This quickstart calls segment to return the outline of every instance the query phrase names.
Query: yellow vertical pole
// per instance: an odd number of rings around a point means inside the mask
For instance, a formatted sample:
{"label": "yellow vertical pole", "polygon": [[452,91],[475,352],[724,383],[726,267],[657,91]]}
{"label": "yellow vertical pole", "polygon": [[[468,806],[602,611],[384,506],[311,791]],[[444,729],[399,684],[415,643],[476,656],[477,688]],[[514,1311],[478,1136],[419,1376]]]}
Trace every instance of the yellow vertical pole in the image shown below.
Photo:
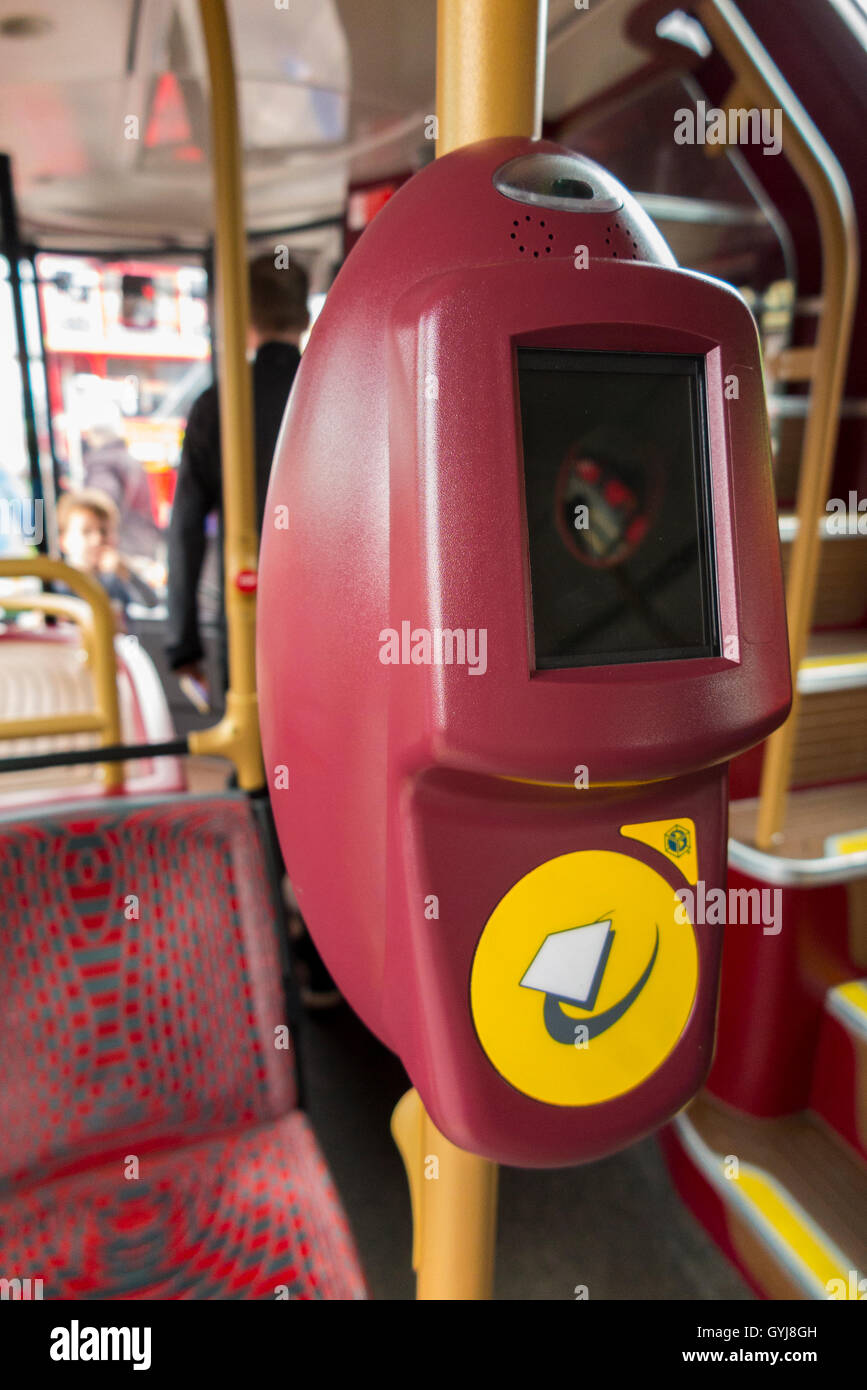
{"label": "yellow vertical pole", "polygon": [[223,754],[235,762],[240,786],[251,791],[264,783],[259,733],[255,670],[255,588],[242,580],[256,575],[258,550],[253,440],[251,376],[246,358],[248,315],[248,281],[238,109],[233,57],[225,0],[198,0],[209,68],[212,162],[215,194],[217,301],[220,330],[220,351],[218,368],[221,435],[225,589],[228,640],[229,684],[225,716],[218,726],[190,736],[191,752]]}
{"label": "yellow vertical pole", "polygon": [[498,1173],[497,1165],[456,1147],[440,1133],[427,1114],[415,1089],[408,1091],[397,1104],[392,1119],[392,1132],[407,1170],[413,1214],[413,1266],[417,1275],[417,1297],[419,1301],[444,1300],[488,1300],[492,1292],[495,1250]]}
{"label": "yellow vertical pole", "polygon": [[[547,0],[438,0],[437,85],[438,157],[470,142],[502,136],[539,136],[541,123],[541,103],[547,24]],[[437,1130],[414,1089],[400,1100],[392,1118],[392,1132],[407,1169],[413,1212],[413,1259],[419,1300],[485,1300],[491,1297],[493,1283],[498,1175],[497,1165],[456,1147]]]}
{"label": "yellow vertical pole", "polygon": [[436,113],[438,125],[437,156],[443,155],[465,143],[501,136],[539,136],[541,120],[541,90],[544,68],[547,0],[438,0]]}

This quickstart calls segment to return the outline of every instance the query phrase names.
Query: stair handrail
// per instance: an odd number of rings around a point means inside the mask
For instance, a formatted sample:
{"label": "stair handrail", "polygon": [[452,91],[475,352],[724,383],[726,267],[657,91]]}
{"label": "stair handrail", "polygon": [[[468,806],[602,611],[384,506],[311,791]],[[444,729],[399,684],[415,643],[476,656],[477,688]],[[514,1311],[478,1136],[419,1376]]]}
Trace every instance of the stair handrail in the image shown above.
{"label": "stair handrail", "polygon": [[[838,160],[794,92],[732,0],[699,0],[696,11],[707,33],[731,69],[737,85],[749,91],[759,106],[780,107],[784,117],[784,153],[807,189],[818,222],[822,252],[822,308],[810,374],[811,386],[796,501],[798,529],[793,543],[786,592],[791,663],[795,676],[805,653],[815,605],[820,551],[819,520],[825,511],[837,440],[839,417],[852,338],[860,262],[857,219],[849,185]],[[761,779],[755,841],[759,848],[769,850],[780,838],[791,776],[799,701],[795,679],[791,715],[767,740]]]}

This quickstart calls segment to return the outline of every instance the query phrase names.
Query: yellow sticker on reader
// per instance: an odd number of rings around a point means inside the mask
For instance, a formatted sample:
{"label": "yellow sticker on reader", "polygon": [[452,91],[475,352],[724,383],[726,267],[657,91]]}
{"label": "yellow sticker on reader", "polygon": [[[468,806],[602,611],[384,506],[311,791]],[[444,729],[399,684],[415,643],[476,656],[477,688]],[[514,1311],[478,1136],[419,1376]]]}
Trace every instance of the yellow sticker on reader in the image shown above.
{"label": "yellow sticker on reader", "polygon": [[690,817],[672,820],[659,820],[620,826],[620,834],[645,844],[663,854],[679,869],[690,884],[695,885],[698,877],[698,866],[695,823]]}
{"label": "yellow sticker on reader", "polygon": [[506,893],[492,913],[478,942],[471,972],[471,1010],[479,1040],[492,1065],[517,1090],[540,1101],[563,1106],[591,1105],[611,1099],[637,1087],[663,1063],[675,1046],[690,1015],[698,982],[698,953],[693,927],[677,922],[675,891],[655,870],[628,855],[606,851],[581,851],[557,857],[532,870]]}

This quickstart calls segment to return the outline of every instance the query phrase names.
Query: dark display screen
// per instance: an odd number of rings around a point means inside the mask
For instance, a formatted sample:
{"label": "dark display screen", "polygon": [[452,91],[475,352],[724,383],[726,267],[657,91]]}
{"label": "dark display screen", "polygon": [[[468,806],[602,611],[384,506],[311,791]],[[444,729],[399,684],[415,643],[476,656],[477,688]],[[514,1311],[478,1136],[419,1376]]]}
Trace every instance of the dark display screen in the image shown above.
{"label": "dark display screen", "polygon": [[697,356],[518,349],[518,361],[536,665],[540,669],[718,655],[719,643],[713,559],[703,358]]}

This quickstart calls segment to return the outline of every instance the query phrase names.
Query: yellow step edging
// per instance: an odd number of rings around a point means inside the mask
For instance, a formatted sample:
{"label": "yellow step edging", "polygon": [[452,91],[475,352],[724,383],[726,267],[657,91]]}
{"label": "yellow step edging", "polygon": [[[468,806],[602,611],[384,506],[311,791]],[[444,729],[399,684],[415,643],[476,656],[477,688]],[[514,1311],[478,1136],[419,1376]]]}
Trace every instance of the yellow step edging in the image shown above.
{"label": "yellow step edging", "polygon": [[[867,980],[857,980],[840,985],[828,991],[826,1006],[829,1012],[851,1032],[867,1043]],[[867,832],[863,832],[864,847],[867,848]]]}
{"label": "yellow step edging", "polygon": [[836,1246],[785,1188],[766,1172],[750,1164],[740,1162],[738,1177],[726,1177],[727,1157],[715,1152],[702,1138],[685,1113],[675,1119],[674,1124],[682,1144],[723,1201],[734,1208],[767,1248],[781,1266],[810,1299],[850,1298],[850,1290],[858,1290],[860,1283],[867,1291],[867,1283],[862,1272],[854,1268],[854,1261]]}

